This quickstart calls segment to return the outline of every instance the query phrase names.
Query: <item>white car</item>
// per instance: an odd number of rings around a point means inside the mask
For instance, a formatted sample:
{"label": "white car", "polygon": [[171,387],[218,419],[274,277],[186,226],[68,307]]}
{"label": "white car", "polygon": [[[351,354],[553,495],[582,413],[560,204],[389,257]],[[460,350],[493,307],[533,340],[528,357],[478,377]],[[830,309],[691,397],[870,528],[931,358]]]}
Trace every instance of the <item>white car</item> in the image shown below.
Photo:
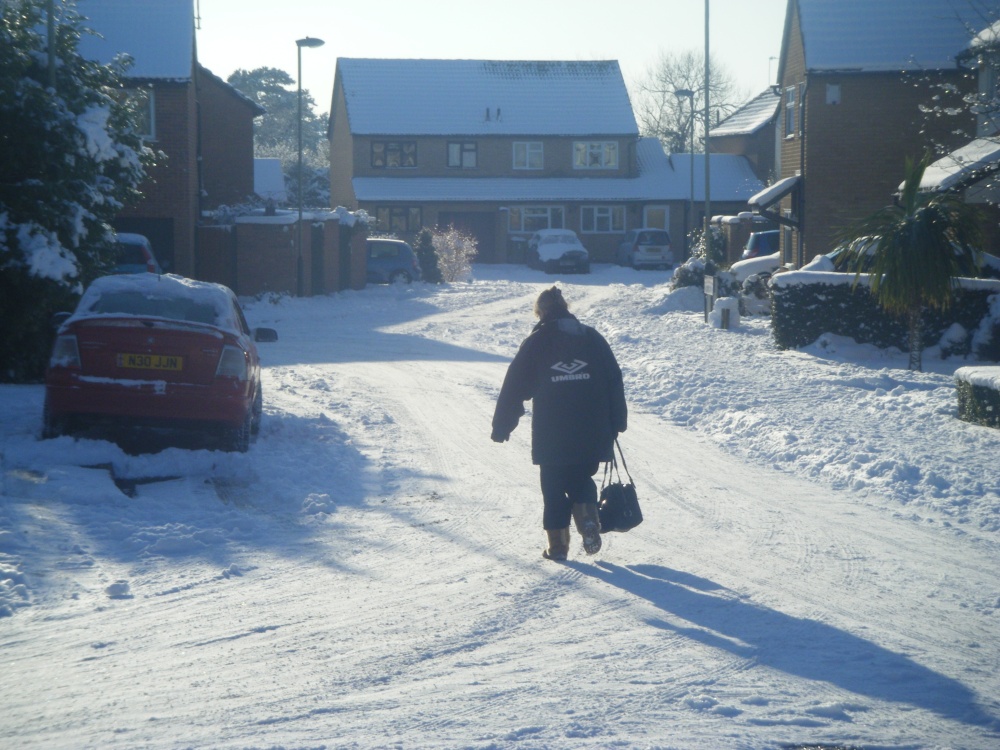
{"label": "white car", "polygon": [[535,232],[531,237],[528,244],[527,259],[528,266],[551,273],[564,272],[590,273],[589,255],[574,231],[563,229],[547,229]]}

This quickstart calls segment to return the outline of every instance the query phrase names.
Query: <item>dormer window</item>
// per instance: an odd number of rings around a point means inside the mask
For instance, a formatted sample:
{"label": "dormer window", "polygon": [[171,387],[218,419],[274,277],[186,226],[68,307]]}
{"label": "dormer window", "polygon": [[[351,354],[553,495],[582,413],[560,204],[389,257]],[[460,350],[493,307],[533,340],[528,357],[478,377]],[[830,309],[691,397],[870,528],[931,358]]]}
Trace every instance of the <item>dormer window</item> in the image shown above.
{"label": "dormer window", "polygon": [[578,141],[573,144],[573,163],[574,169],[617,169],[619,164],[618,151],[618,143],[614,141],[592,141],[588,142]]}
{"label": "dormer window", "polygon": [[544,147],[542,142],[533,142],[514,142],[513,147],[513,168],[516,170],[539,170],[543,169],[544,163]]}

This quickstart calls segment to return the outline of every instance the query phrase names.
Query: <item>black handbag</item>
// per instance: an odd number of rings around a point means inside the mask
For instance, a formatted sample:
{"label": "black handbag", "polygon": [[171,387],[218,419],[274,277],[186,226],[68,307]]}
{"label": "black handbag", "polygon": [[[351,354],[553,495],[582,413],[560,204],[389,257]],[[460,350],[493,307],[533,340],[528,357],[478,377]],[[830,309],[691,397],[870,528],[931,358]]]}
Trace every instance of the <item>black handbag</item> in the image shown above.
{"label": "black handbag", "polygon": [[630,530],[642,523],[643,515],[637,497],[636,489],[628,470],[620,445],[616,438],[615,442],[622,465],[628,479],[628,483],[622,483],[614,453],[610,462],[606,463],[598,507],[602,533],[614,531],[623,532]]}

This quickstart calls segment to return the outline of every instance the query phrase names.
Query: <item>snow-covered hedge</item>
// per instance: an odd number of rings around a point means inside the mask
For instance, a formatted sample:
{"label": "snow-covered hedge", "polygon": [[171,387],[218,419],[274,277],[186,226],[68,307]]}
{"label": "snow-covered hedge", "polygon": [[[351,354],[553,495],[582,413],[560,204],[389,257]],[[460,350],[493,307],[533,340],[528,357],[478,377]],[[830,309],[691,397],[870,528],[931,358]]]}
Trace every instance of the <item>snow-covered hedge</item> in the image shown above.
{"label": "snow-covered hedge", "polygon": [[[907,350],[907,327],[904,321],[885,314],[869,291],[869,278],[862,273],[855,288],[855,274],[805,271],[776,274],[771,281],[773,295],[772,328],[776,343],[784,349],[810,345],[824,333],[832,333],[883,348],[894,347]],[[1000,361],[1000,281],[971,279],[960,279],[952,308],[945,312],[926,310],[924,314],[924,345],[928,347],[941,345],[943,352],[963,356],[971,354],[982,360]]]}
{"label": "snow-covered hedge", "polygon": [[961,420],[992,427],[1000,427],[1000,367],[964,367],[957,370],[955,374],[958,400],[958,413]]}

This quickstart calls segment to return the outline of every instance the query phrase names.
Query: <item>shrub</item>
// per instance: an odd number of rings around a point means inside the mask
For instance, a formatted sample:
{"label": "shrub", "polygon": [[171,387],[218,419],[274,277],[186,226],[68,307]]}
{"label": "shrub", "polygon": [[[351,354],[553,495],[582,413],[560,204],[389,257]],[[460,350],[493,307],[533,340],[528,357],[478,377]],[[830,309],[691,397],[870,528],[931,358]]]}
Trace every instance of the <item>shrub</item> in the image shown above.
{"label": "shrub", "polygon": [[958,417],[965,421],[992,427],[1000,427],[1000,391],[997,386],[1000,381],[1000,368],[975,368],[969,367],[956,370],[956,386],[958,401]]}
{"label": "shrub", "polygon": [[424,228],[417,234],[415,250],[421,269],[423,282],[439,284],[443,281],[434,244],[434,234],[429,228]]}
{"label": "shrub", "polygon": [[452,225],[446,231],[437,230],[433,232],[433,245],[437,258],[437,263],[443,281],[449,283],[457,281],[466,281],[471,279],[471,263],[477,252],[477,243],[475,238],[462,233]]}

